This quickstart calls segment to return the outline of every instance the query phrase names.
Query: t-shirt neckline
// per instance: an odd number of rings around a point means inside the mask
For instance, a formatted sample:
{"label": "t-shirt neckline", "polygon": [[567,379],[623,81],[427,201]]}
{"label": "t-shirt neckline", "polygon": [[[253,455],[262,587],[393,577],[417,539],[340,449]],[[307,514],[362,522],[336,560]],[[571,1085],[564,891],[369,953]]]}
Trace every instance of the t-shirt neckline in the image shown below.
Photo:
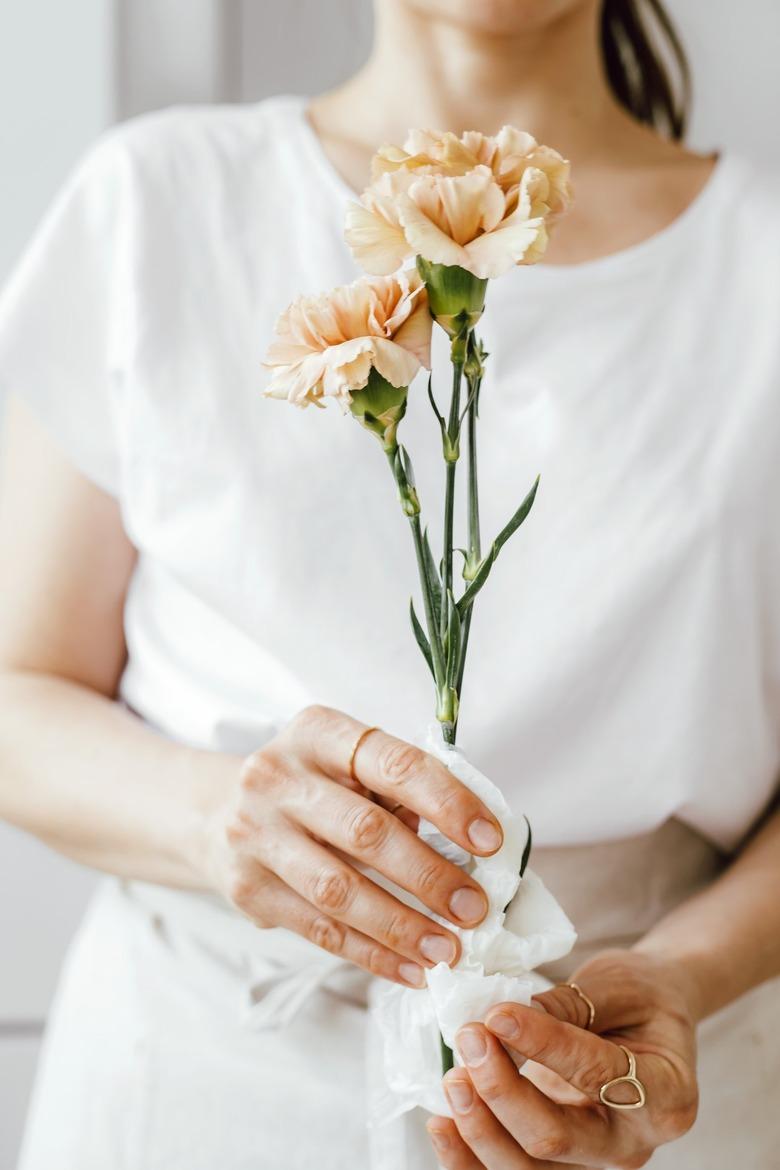
{"label": "t-shirt neckline", "polygon": [[[533,271],[536,280],[587,279],[625,270],[637,265],[658,261],[680,245],[684,236],[706,220],[710,207],[718,201],[722,190],[728,186],[737,159],[729,153],[718,152],[710,175],[703,186],[688,204],[669,224],[634,244],[599,257],[571,264],[551,264],[539,263],[525,269],[526,273]],[[360,195],[348,184],[329,159],[308,116],[309,97],[302,95],[281,95],[277,100],[287,105],[310,160],[331,189],[344,203],[357,201]]]}

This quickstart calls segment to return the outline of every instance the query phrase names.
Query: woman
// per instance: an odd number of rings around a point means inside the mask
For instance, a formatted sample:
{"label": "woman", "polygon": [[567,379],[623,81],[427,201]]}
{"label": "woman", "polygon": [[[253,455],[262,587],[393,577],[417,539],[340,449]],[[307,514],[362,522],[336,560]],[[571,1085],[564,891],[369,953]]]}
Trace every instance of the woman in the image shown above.
{"label": "woman", "polygon": [[[282,97],[243,109],[172,110],[115,130],[88,156],[55,206],[6,292],[0,316],[0,373],[11,390],[4,464],[1,812],[66,854],[111,875],[71,948],[53,1014],[21,1161],[22,1170],[412,1168],[518,1170],[562,1164],[607,1167],[668,1167],[765,1170],[775,1159],[780,1127],[772,1100],[780,1062],[771,1036],[778,1026],[780,819],[770,808],[779,769],[780,551],[771,513],[780,475],[776,396],[780,362],[780,271],[763,262],[780,244],[777,183],[736,158],[701,158],[679,145],[683,116],[640,24],[632,1],[377,0],[377,38],[369,63],[342,87],[311,102]],[[363,861],[453,924],[481,919],[482,891],[414,837],[412,810],[473,851],[490,854],[501,840],[492,815],[433,760],[410,746],[430,699],[399,602],[413,574],[395,503],[363,434],[331,411],[316,419],[263,402],[258,364],[280,305],[358,275],[342,237],[344,201],[365,183],[371,151],[416,125],[494,131],[504,122],[526,128],[573,159],[578,204],[536,269],[517,269],[494,285],[482,332],[494,359],[482,413],[487,523],[497,523],[530,472],[544,472],[535,514],[490,584],[490,619],[478,628],[464,704],[463,735],[470,754],[535,825],[535,863],[580,929],[579,951],[550,975],[562,985],[540,998],[545,1013],[508,1005],[459,1035],[463,1064],[446,1078],[453,1119],[417,1119],[386,1130],[366,1131],[365,971],[416,986],[431,963],[457,958],[456,936],[355,869]],[[627,1113],[598,1104],[601,1087],[626,1073],[630,1051],[647,1104]],[[426,402],[416,394],[404,425],[412,448],[431,433]],[[506,1050],[535,1061],[521,1077]]]}

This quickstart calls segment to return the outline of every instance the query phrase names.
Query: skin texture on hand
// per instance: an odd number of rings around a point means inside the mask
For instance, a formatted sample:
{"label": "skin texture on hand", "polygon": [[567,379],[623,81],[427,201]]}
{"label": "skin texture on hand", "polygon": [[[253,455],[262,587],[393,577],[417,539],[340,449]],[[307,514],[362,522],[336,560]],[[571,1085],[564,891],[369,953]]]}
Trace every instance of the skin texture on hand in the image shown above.
{"label": "skin texture on hand", "polygon": [[416,819],[422,815],[469,852],[489,855],[501,847],[501,829],[490,811],[438,761],[420,749],[327,708],[313,706],[300,713],[280,735],[247,759],[226,804],[215,812],[208,837],[211,884],[259,926],[290,928],[319,946],[385,978],[416,987],[424,986],[424,968],[457,961],[460,949],[457,936],[372,881],[354,863],[370,868],[418,899],[422,905],[458,926],[475,926],[484,918],[489,903],[476,882],[415,835]]}
{"label": "skin texture on hand", "polygon": [[[433,1118],[428,1124],[437,1157],[445,1170],[540,1170],[551,1166],[633,1168],[644,1166],[657,1146],[681,1136],[693,1123],[697,1111],[695,1016],[685,975],[671,963],[633,952],[608,951],[587,963],[573,977],[596,1007],[595,1031],[587,1031],[588,1006],[569,986],[558,987],[535,998],[539,1008],[507,1003],[493,1008],[483,1024],[470,1024],[457,1035],[457,1049],[465,1065],[450,1071],[443,1082],[455,1119]],[[627,1060],[620,1043],[636,1055],[637,1074],[647,1091],[646,1107],[624,1113],[610,1109],[598,1102],[601,1085],[627,1073]],[[633,1088],[618,1085],[612,1099],[627,1102],[636,1099]]]}

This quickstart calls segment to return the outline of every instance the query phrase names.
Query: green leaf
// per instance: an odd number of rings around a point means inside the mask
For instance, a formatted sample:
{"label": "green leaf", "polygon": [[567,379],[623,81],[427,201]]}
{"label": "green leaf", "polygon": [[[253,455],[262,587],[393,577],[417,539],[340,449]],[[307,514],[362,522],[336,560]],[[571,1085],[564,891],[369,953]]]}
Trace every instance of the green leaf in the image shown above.
{"label": "green leaf", "polygon": [[461,617],[463,617],[477,594],[486,582],[496,558],[498,550],[494,541],[489,552],[480,563],[479,567],[471,583],[458,602],[458,606]]}
{"label": "green leaf", "polygon": [[448,620],[447,643],[447,677],[449,686],[453,686],[456,679],[460,661],[461,623],[458,607],[451,591],[448,591]]}
{"label": "green leaf", "polygon": [[485,583],[502,547],[522,524],[530,512],[534,502],[540,479],[538,475],[532,487],[518,509],[493,542],[489,552],[482,560],[471,584],[458,601],[459,615],[463,617],[478,593]]}
{"label": "green leaf", "polygon": [[410,599],[410,618],[416,641],[427,663],[435,682],[435,673],[430,645],[425,633],[417,617],[414,607],[413,600]]}
{"label": "green leaf", "polygon": [[435,563],[430,545],[427,527],[423,534],[423,548],[425,573],[437,628],[439,627],[441,620],[442,592],[440,575]]}
{"label": "green leaf", "polygon": [[501,531],[494,542],[497,552],[521,525],[527,517],[530,512],[534,502],[540,480],[540,476],[537,476],[529,492],[516,512],[505,527]]}
{"label": "green leaf", "polygon": [[527,867],[531,853],[532,845],[532,832],[531,825],[527,817],[524,814],[524,819],[528,827],[528,837],[521,860],[520,873],[520,877],[523,877]]}
{"label": "green leaf", "polygon": [[407,483],[412,487],[416,486],[413,466],[408,451],[400,444],[398,449],[400,454],[401,462]]}

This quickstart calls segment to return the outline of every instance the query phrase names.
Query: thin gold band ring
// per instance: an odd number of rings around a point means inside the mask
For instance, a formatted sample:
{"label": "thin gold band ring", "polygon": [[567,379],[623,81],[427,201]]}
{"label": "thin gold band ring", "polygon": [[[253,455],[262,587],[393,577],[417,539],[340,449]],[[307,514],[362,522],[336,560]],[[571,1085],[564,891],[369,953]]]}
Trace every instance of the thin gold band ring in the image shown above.
{"label": "thin gold band ring", "polygon": [[570,982],[565,985],[573,990],[586,1006],[588,1010],[588,1021],[585,1028],[592,1031],[596,1016],[596,1011],[595,1006],[592,1001],[575,982]]}
{"label": "thin gold band ring", "polygon": [[350,754],[348,766],[349,776],[352,782],[357,785],[362,785],[356,774],[355,767],[355,761],[356,755],[361,745],[370,733],[379,730],[379,727],[372,726],[363,729],[357,738],[353,746]]}

